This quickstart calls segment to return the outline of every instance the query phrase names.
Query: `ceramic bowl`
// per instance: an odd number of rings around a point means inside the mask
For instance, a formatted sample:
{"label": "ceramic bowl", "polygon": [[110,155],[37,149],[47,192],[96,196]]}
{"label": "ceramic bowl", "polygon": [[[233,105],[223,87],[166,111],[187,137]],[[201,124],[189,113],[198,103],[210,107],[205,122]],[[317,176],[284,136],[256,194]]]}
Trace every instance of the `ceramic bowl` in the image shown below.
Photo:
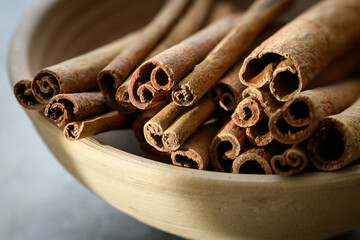
{"label": "ceramic bowl", "polygon": [[[355,165],[341,171],[331,173],[317,172],[291,177],[221,173],[186,169],[155,161],[141,156],[133,149],[126,144],[128,132],[115,132],[110,137],[113,142],[119,142],[117,148],[93,138],[89,138],[74,142],[67,141],[62,135],[62,131],[49,122],[37,112],[27,111],[28,115],[46,144],[63,166],[86,187],[114,207],[147,224],[167,232],[187,238],[199,239],[321,239],[336,235],[360,226],[360,165]],[[79,1],[66,0],[60,1],[48,0],[39,2],[24,19],[15,34],[9,53],[9,70],[12,84],[21,79],[31,79],[39,69],[87,51],[106,43],[142,26],[153,16],[162,2],[141,0],[109,0],[99,1],[95,0]]]}

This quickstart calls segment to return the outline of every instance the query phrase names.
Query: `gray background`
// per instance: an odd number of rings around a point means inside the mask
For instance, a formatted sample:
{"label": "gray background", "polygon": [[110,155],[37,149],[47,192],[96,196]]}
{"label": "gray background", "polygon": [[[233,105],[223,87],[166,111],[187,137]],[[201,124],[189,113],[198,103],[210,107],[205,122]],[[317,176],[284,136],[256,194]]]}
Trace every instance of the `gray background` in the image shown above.
{"label": "gray background", "polygon": [[[74,239],[78,240],[107,239],[111,240],[118,239],[181,239],[149,227],[118,211],[80,185],[55,159],[37,134],[31,122],[23,110],[17,103],[13,96],[6,69],[6,59],[7,49],[14,31],[21,18],[34,0],[0,0],[0,124],[1,128],[0,143],[0,239],[50,239]],[[340,236],[335,239],[360,239],[360,234],[358,230]]]}

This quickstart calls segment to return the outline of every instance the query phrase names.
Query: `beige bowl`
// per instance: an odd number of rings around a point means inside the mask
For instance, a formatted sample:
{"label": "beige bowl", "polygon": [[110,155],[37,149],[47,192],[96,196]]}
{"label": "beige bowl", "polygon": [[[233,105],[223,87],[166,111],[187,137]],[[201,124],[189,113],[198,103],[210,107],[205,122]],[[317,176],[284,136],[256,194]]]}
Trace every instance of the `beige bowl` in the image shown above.
{"label": "beige bowl", "polygon": [[[195,239],[293,239],[326,238],[355,228],[360,226],[360,166],[356,165],[339,172],[329,173],[310,173],[288,178],[276,176],[251,175],[220,173],[185,169],[147,159],[112,147],[92,138],[69,143],[63,136],[62,132],[38,113],[27,111],[39,133],[50,149],[65,168],[89,189],[116,208],[149,225],[180,236]],[[101,45],[145,24],[155,12],[161,1],[148,1],[144,0],[130,1],[66,0],[62,1],[43,1],[36,5],[23,21],[14,36],[9,55],[9,69],[12,83],[24,78],[31,78],[39,69]],[[126,141],[121,133],[116,141]]]}

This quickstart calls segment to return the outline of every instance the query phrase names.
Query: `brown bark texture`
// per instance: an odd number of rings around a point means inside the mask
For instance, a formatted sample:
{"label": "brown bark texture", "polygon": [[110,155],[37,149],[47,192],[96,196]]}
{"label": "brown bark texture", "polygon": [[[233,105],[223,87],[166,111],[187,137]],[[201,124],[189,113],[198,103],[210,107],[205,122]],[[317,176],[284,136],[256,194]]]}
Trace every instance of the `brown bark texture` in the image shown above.
{"label": "brown bark texture", "polygon": [[[354,24],[360,22],[360,2],[357,0],[346,0],[342,1],[334,0],[324,0],[315,5],[285,26],[255,49],[245,60],[239,74],[242,83],[248,86],[260,87],[267,83],[273,95],[280,101],[285,101],[308,86],[313,79],[333,60],[352,47],[360,36],[360,24]],[[263,82],[264,70],[271,64],[275,67],[270,77]]]}

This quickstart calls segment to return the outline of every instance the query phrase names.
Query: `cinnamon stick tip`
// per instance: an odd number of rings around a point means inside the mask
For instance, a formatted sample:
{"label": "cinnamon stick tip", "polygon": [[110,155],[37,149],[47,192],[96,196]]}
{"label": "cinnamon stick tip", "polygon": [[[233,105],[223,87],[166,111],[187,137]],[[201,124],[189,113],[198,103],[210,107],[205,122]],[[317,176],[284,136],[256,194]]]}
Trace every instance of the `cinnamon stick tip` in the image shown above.
{"label": "cinnamon stick tip", "polygon": [[36,100],[40,102],[45,104],[54,96],[60,93],[59,81],[60,77],[57,73],[52,71],[48,69],[41,69],[35,76],[33,80],[31,85],[31,89]]}
{"label": "cinnamon stick tip", "polygon": [[189,86],[185,85],[178,85],[174,87],[172,93],[172,99],[177,105],[184,106],[191,106],[194,102],[194,96],[192,91]]}
{"label": "cinnamon stick tip", "polygon": [[63,131],[64,133],[65,138],[70,141],[75,141],[79,139],[80,135],[81,129],[83,127],[82,123],[80,126],[78,123],[74,122],[72,123],[70,123],[65,126]]}
{"label": "cinnamon stick tip", "polygon": [[28,80],[20,80],[14,85],[13,89],[14,95],[20,105],[27,109],[36,110],[44,109],[45,105],[37,101],[33,94],[31,89],[31,85],[32,81]]}
{"label": "cinnamon stick tip", "polygon": [[332,171],[340,169],[346,164],[345,161],[347,157],[347,149],[346,142],[344,138],[343,131],[347,132],[346,131],[346,127],[341,122],[334,119],[325,118],[322,122],[318,132],[313,135],[309,142],[308,146],[308,150],[310,159],[314,166],[320,170],[327,171]]}
{"label": "cinnamon stick tip", "polygon": [[299,78],[298,74],[291,73],[290,71],[283,71],[274,76],[269,86],[270,91],[276,99],[282,102],[284,102],[288,100],[295,95],[301,91],[303,83]]}
{"label": "cinnamon stick tip", "polygon": [[151,74],[151,82],[153,86],[156,90],[160,90],[160,89],[164,90],[168,90],[172,89],[175,83],[174,81],[175,75],[171,68],[159,61],[154,61],[151,63],[157,66],[157,67],[153,69],[152,73]]}
{"label": "cinnamon stick tip", "polygon": [[174,151],[171,153],[171,158],[174,165],[183,167],[196,169],[203,170],[205,169],[203,163],[201,156],[197,153],[191,149],[187,149],[184,151],[180,150]]}

